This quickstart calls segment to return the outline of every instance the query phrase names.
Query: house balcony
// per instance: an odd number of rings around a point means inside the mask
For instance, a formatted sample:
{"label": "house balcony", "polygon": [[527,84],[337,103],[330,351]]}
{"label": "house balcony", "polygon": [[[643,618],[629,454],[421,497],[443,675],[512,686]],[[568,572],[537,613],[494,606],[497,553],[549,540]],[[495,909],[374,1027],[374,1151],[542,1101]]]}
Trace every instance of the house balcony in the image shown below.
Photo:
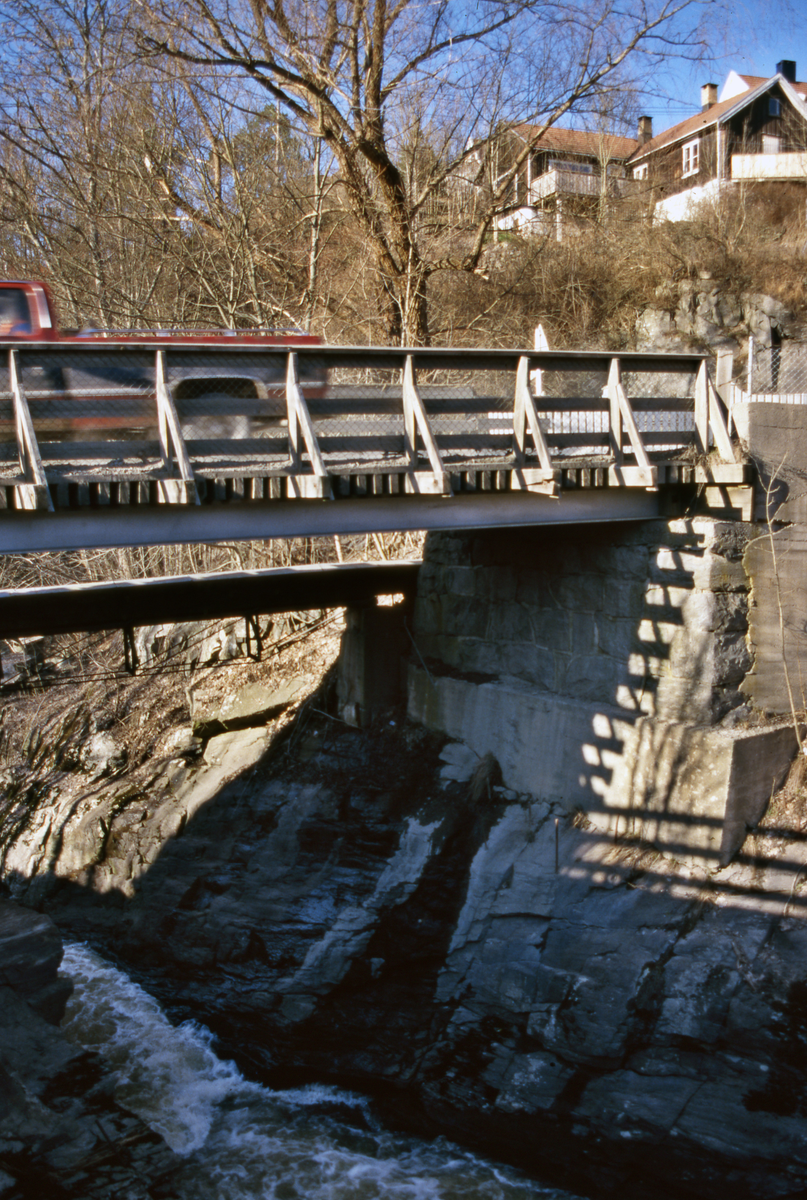
{"label": "house balcony", "polygon": [[[578,171],[553,168],[532,180],[528,193],[528,205],[538,206],[548,199],[566,195],[587,196],[597,198],[601,195],[602,178],[599,174],[586,174]],[[632,193],[635,189],[636,181],[609,175],[607,182],[607,195],[614,197],[622,197]]]}
{"label": "house balcony", "polygon": [[735,154],[731,156],[731,180],[741,181],[807,180],[807,152],[788,152],[765,154]]}

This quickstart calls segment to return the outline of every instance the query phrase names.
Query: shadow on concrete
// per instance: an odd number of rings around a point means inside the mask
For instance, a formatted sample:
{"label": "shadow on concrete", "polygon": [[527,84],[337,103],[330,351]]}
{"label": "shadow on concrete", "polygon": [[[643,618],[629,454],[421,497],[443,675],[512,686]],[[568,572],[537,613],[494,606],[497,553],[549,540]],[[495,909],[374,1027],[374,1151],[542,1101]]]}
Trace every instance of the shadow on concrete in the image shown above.
{"label": "shadow on concrete", "polygon": [[[585,816],[599,835],[664,856],[661,875],[689,878],[691,869],[710,873],[710,886],[741,898],[776,893],[798,908],[803,836],[786,811],[759,831],[759,823],[798,750],[792,724],[766,722],[752,713],[742,689],[752,663],[747,643],[748,585],[742,562],[745,535],[741,527],[682,519],[667,527],[598,526],[569,532],[534,530],[442,540],[426,558],[415,617],[420,663],[410,671],[410,716],[500,760],[507,787]],[[722,871],[731,862],[748,877],[729,883]],[[776,870],[776,879],[760,877],[764,864]],[[742,846],[755,830],[753,850]]]}

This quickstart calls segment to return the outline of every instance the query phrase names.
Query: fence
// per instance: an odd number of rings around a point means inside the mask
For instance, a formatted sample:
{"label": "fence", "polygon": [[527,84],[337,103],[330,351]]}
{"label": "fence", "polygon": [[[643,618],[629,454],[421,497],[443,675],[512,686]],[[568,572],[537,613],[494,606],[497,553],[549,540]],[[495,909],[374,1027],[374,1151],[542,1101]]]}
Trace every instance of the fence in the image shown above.
{"label": "fence", "polygon": [[786,343],[768,348],[757,348],[750,340],[746,387],[742,398],[747,401],[807,404],[807,345],[802,343]]}
{"label": "fence", "polygon": [[559,468],[572,464],[609,468],[613,483],[652,487],[656,481],[654,463],[717,447],[723,461],[735,461],[722,410],[701,355],[672,355],[321,347],[202,347],[165,343],[151,346],[103,341],[9,346],[0,369],[0,480],[8,507],[50,507],[66,488],[67,503],[114,504],[142,502],[144,484],[152,501],[196,504],[224,481],[241,481],[247,498],[335,496],[339,479],[375,476],[379,490],[449,493],[462,476],[485,469],[510,472],[508,486],[554,489]]}

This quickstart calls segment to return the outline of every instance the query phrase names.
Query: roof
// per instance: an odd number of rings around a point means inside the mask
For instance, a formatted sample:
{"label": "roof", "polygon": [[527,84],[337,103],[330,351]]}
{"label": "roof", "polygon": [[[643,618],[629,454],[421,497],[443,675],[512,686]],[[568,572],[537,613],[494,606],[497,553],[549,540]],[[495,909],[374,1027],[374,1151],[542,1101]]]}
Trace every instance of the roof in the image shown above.
{"label": "roof", "polygon": [[745,107],[778,83],[798,111],[807,119],[807,108],[804,101],[807,96],[807,83],[792,84],[781,75],[777,74],[769,78],[746,76],[738,77],[749,84],[747,89],[713,105],[663,132],[637,148],[631,158],[636,161],[666,146],[698,136],[703,130],[717,124],[724,118]]}
{"label": "roof", "polygon": [[[552,125],[537,140],[536,149],[552,151],[569,154],[579,154],[600,159],[605,154],[612,158],[627,159],[636,150],[638,143],[636,138],[626,137],[594,131],[577,130]],[[530,140],[542,126],[523,123],[513,126],[513,132],[525,140]]]}
{"label": "roof", "polygon": [[684,121],[657,135],[647,142],[637,148],[633,156],[638,159],[669,144],[691,137],[695,137],[704,129],[716,123],[721,116],[737,106],[737,97],[712,105],[705,112],[700,112]]}
{"label": "roof", "polygon": [[[726,100],[735,98],[747,91],[753,90],[767,82],[768,78],[741,74],[731,70],[721,90],[719,100]],[[790,86],[800,95],[807,97],[807,82],[791,82]]]}

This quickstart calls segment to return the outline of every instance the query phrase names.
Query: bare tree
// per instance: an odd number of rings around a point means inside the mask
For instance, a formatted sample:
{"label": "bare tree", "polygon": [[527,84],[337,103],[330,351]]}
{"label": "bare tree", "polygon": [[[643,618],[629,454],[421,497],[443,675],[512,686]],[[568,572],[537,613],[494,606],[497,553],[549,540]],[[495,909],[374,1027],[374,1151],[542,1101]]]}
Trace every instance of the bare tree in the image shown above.
{"label": "bare tree", "polygon": [[[347,206],[373,256],[378,302],[388,340],[421,343],[429,342],[428,280],[437,271],[479,272],[487,235],[533,142],[498,174],[468,236],[446,243],[445,236],[430,237],[434,198],[466,170],[473,152],[491,147],[496,130],[514,120],[533,122],[536,141],[547,127],[593,98],[635,83],[670,53],[697,56],[703,44],[703,19],[719,0],[644,0],[628,6],[613,0],[489,0],[483,7],[450,0],[423,7],[412,0],[242,0],[161,0],[156,5],[139,0],[143,12],[139,37],[144,50],[208,69],[235,71],[333,152]],[[432,160],[407,168],[407,151],[425,127],[435,135]]]}
{"label": "bare tree", "polygon": [[333,172],[317,141],[293,131],[287,115],[260,95],[261,107],[251,106],[242,81],[220,70],[213,81],[183,63],[136,57],[129,33],[131,0],[21,0],[12,7],[0,4],[7,68],[0,85],[0,181],[4,187],[0,220],[0,268],[8,275],[33,275],[50,280],[68,322],[105,326],[290,324],[311,317],[318,304],[319,262],[328,241],[328,198],[334,187]]}
{"label": "bare tree", "polygon": [[[6,66],[0,86],[0,170],[5,202],[2,216],[6,227],[5,256],[22,255],[53,283],[70,317],[108,326],[116,317],[128,323],[147,306],[161,277],[153,254],[143,254],[142,236],[132,236],[147,200],[129,135],[137,105],[147,100],[147,92],[135,98],[120,85],[133,70],[126,35],[126,7],[122,0],[51,0],[43,4],[20,0],[12,6],[0,6]],[[151,230],[151,238],[159,240],[160,230]]]}

